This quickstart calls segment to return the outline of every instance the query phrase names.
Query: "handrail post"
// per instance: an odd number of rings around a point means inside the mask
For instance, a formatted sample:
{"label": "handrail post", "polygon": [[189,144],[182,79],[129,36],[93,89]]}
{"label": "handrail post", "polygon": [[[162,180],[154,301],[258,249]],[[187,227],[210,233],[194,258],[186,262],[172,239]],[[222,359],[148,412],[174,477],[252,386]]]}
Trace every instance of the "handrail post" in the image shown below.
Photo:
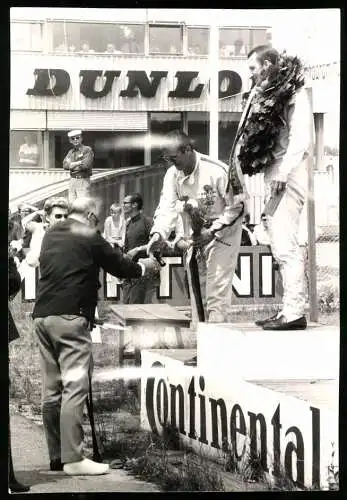
{"label": "handrail post", "polygon": [[[308,165],[308,180],[307,178],[308,186],[307,206],[308,232],[308,255],[309,301],[310,308],[309,315],[310,321],[317,322],[318,318],[317,282],[316,253],[315,219],[315,211],[314,188],[314,164],[313,155],[309,154],[307,159]],[[312,88],[307,88],[310,108],[312,118],[313,120],[313,111]],[[310,128],[311,146],[314,144],[313,129],[313,122]],[[315,144],[316,160],[317,162],[317,153],[320,148],[320,144],[316,144],[320,136],[317,136]]]}

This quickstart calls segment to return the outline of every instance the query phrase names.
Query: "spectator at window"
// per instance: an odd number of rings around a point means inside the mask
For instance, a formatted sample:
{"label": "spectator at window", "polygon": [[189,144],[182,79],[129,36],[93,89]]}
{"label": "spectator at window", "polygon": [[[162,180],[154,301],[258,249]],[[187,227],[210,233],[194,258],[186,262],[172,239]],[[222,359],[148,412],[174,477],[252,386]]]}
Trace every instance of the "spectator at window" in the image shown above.
{"label": "spectator at window", "polygon": [[89,42],[87,41],[83,41],[81,45],[81,49],[80,52],[83,53],[95,53],[95,50],[90,48]]}
{"label": "spectator at window", "polygon": [[241,40],[236,40],[235,43],[235,55],[245,55],[246,53],[245,47],[243,41]]}
{"label": "spectator at window", "polygon": [[171,43],[169,50],[170,54],[177,54],[178,52],[178,51],[177,47],[172,44]]}
{"label": "spectator at window", "polygon": [[113,54],[122,53],[122,52],[116,49],[115,44],[111,43],[107,43],[107,44],[106,48],[105,53]]}
{"label": "spectator at window", "polygon": [[127,26],[122,27],[122,28],[124,40],[125,40],[121,47],[121,52],[126,53],[139,53],[140,51],[139,45],[136,40],[135,34],[134,33],[132,29]]}
{"label": "spectator at window", "polygon": [[57,52],[68,52],[68,48],[67,44],[63,43],[59,45],[55,48],[56,53]]}
{"label": "spectator at window", "polygon": [[220,57],[229,57],[230,50],[230,46],[224,45],[220,48]]}
{"label": "spectator at window", "polygon": [[189,52],[194,55],[199,55],[201,54],[201,50],[199,45],[197,44],[193,45],[195,46],[189,48]]}
{"label": "spectator at window", "polygon": [[31,166],[35,166],[38,164],[39,156],[39,151],[38,146],[34,139],[32,135],[26,135],[24,138],[24,144],[21,145],[19,149],[19,161],[20,165]]}

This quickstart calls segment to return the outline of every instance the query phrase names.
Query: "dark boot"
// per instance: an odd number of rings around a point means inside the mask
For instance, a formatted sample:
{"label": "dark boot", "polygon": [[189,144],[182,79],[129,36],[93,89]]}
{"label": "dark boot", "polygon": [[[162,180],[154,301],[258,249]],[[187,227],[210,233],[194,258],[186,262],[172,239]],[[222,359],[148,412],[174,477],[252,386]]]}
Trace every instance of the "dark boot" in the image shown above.
{"label": "dark boot", "polygon": [[12,457],[10,446],[10,440],[9,443],[9,488],[11,493],[22,492],[28,492],[31,488],[20,483],[19,483],[15,477],[13,466]]}

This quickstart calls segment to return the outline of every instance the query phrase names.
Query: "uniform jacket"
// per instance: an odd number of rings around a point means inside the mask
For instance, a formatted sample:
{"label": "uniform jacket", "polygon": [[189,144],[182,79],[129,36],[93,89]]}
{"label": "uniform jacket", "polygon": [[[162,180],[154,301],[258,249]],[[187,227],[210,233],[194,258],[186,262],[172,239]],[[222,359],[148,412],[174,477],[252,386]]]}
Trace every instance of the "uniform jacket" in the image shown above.
{"label": "uniform jacket", "polygon": [[[88,146],[82,144],[78,149],[72,148],[69,150],[63,162],[63,168],[69,170],[70,170],[71,176],[79,175],[85,177],[91,177],[92,171],[94,156],[93,150]],[[79,164],[75,166],[70,169],[69,161],[74,162],[79,162]]]}

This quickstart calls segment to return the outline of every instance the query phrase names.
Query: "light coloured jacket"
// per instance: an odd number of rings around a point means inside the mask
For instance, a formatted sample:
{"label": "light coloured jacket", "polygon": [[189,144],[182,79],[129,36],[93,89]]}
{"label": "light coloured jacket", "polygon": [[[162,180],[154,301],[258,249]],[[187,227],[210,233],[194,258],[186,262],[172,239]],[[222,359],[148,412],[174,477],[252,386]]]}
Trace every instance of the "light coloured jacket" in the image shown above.
{"label": "light coloured jacket", "polygon": [[183,210],[184,204],[182,198],[186,196],[197,201],[206,219],[212,222],[211,230],[216,231],[216,237],[223,238],[223,231],[230,227],[242,208],[242,203],[246,195],[234,197],[232,191],[226,192],[228,177],[228,166],[222,162],[196,152],[196,164],[192,173],[188,177],[174,166],[170,167],[165,174],[161,196],[155,215],[154,222],[151,233],[159,233],[165,241],[171,232],[179,226],[178,216],[181,215],[185,237],[190,237],[192,233],[190,218]]}
{"label": "light coloured jacket", "polygon": [[43,223],[39,223],[31,222],[33,228],[32,237],[30,243],[30,247],[25,259],[26,264],[32,267],[39,267],[39,260],[43,238],[45,234],[45,226]]}
{"label": "light coloured jacket", "polygon": [[264,177],[265,185],[268,187],[272,180],[287,182],[290,186],[294,188],[302,198],[305,198],[307,193],[307,161],[308,156],[313,154],[313,147],[312,140],[314,132],[313,115],[311,111],[307,90],[303,87],[294,96],[287,106],[284,118],[284,124],[280,131],[279,137],[273,153],[275,158],[274,164],[264,171]]}

